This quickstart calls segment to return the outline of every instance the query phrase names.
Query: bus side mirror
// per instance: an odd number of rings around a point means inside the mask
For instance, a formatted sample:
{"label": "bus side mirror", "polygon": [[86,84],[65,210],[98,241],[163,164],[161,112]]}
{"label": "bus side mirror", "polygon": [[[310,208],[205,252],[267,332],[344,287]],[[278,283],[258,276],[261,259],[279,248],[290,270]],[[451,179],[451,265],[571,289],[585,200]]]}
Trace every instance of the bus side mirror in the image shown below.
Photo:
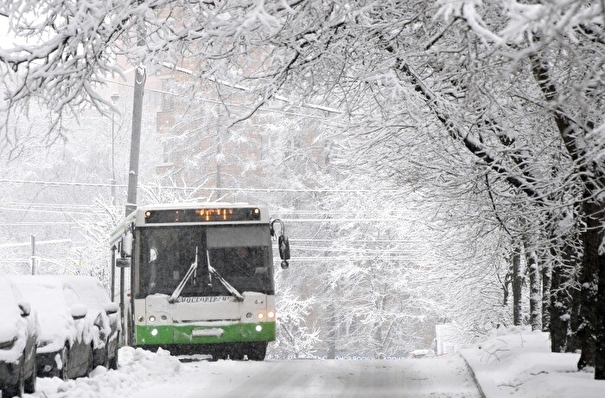
{"label": "bus side mirror", "polygon": [[275,222],[279,222],[281,229],[281,235],[278,236],[278,245],[280,257],[282,261],[281,264],[282,269],[286,269],[289,268],[288,260],[290,259],[290,247],[288,238],[285,235],[285,230],[284,223],[279,219],[273,219],[270,224],[270,228],[271,236],[275,236],[276,232],[273,226]]}
{"label": "bus side mirror", "polygon": [[281,234],[278,238],[278,245],[279,249],[280,257],[282,260],[281,265],[282,269],[287,269],[289,266],[288,261],[286,261],[290,259],[290,249],[289,240],[286,236],[282,235]]}
{"label": "bus side mirror", "polygon": [[121,245],[121,257],[131,257],[132,255],[132,244],[133,238],[132,233],[129,231],[122,236]]}
{"label": "bus side mirror", "polygon": [[123,235],[119,243],[118,248],[119,256],[116,260],[115,266],[118,268],[125,268],[130,267],[130,259],[132,255],[132,243],[133,237],[130,231]]}

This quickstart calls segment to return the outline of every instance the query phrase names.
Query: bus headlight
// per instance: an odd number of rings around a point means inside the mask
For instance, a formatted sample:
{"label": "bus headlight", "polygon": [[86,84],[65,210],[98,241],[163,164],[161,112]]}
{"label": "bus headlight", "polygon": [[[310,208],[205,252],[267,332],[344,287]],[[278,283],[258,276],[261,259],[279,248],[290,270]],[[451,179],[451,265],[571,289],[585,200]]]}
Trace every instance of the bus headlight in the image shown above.
{"label": "bus headlight", "polygon": [[255,328],[257,332],[261,332],[262,331],[262,327],[261,325],[257,325]]}
{"label": "bus headlight", "polygon": [[152,316],[149,316],[149,322],[153,322],[151,323],[155,322],[156,318],[154,315],[150,315]]}
{"label": "bus headlight", "polygon": [[275,319],[275,312],[273,311],[268,311],[267,313],[267,317],[270,321],[271,320]]}
{"label": "bus headlight", "polygon": [[257,318],[260,320],[264,319],[265,315],[264,312],[258,312],[257,314]]}
{"label": "bus headlight", "polygon": [[158,332],[158,331],[157,329],[153,329],[152,331],[151,329],[151,335],[153,336],[157,336]]}

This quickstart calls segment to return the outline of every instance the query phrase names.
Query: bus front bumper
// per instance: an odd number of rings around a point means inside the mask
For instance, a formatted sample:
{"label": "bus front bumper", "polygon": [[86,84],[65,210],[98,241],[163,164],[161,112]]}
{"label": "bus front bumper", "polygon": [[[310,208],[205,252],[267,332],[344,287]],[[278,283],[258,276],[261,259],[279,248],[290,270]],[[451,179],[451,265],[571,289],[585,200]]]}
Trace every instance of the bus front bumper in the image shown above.
{"label": "bus front bumper", "polygon": [[136,345],[141,346],[157,346],[177,344],[213,344],[230,343],[253,342],[266,342],[275,340],[275,322],[258,322],[254,323],[238,323],[226,325],[214,326],[201,326],[194,324],[148,325],[136,325]]}

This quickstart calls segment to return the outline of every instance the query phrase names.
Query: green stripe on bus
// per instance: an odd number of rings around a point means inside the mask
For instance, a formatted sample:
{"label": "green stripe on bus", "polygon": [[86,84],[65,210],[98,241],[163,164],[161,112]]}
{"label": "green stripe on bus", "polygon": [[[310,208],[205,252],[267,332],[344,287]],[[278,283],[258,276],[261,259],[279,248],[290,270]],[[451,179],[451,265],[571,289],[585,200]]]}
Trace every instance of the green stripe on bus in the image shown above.
{"label": "green stripe on bus", "polygon": [[[275,322],[262,322],[260,323],[245,323],[216,327],[203,327],[191,325],[136,325],[136,345],[184,344],[207,344],[220,343],[243,342],[271,341],[275,340]],[[220,336],[193,336],[192,330],[212,332],[219,329],[223,330]],[[256,330],[259,325],[261,330]]]}

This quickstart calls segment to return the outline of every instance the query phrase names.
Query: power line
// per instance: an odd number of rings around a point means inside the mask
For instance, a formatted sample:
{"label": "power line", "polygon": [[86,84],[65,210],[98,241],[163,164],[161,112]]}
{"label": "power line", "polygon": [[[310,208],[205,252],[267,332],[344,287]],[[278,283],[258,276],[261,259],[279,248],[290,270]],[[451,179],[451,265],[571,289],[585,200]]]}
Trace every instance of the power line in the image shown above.
{"label": "power line", "polygon": [[[90,209],[94,204],[85,205],[33,203],[24,203],[10,202],[4,203],[0,202],[0,206],[9,206],[7,207],[0,207],[0,210],[13,211],[42,212],[58,214],[68,213],[71,214],[91,214]],[[351,211],[333,211],[299,210],[291,210],[287,211],[276,211],[271,214],[282,216],[287,215],[293,216],[296,215],[312,215],[316,217],[326,216],[351,214]],[[399,210],[394,211],[389,211],[386,215],[391,215],[395,218],[409,213],[409,211]],[[285,219],[282,220],[306,220],[301,218],[295,218]],[[376,214],[385,215],[385,211]],[[69,210],[61,210],[59,209],[69,208]],[[46,210],[48,208],[55,210]]]}
{"label": "power line", "polygon": [[71,186],[94,187],[109,187],[114,186],[124,188],[127,186],[123,184],[98,183],[75,182],[53,181],[29,180],[18,180],[4,179],[0,179],[0,182],[19,184],[30,184],[52,186]]}
{"label": "power line", "polygon": [[322,242],[345,243],[385,243],[383,242],[391,243],[395,242],[406,243],[424,243],[427,242],[423,240],[397,239],[355,239],[339,240],[338,238],[330,239],[325,239],[315,238],[311,239],[299,238],[293,238],[288,240],[291,242]]}
{"label": "power line", "polygon": [[89,212],[78,211],[74,211],[68,210],[70,211],[60,210],[51,210],[26,208],[0,207],[0,210],[11,211],[30,212],[35,213],[39,213],[62,214],[79,214],[83,215],[92,214]]}
{"label": "power line", "polygon": [[[72,239],[59,239],[55,240],[48,240],[42,241],[36,240],[35,244],[38,245],[50,244],[65,243],[72,243]],[[21,247],[24,246],[31,246],[31,242],[26,242],[28,243],[18,243],[4,244],[0,245],[0,248]]]}
{"label": "power line", "polygon": [[[351,257],[333,257],[323,256],[321,257],[291,257],[290,261],[291,263],[304,262],[314,262],[335,261],[346,262],[359,261],[382,260],[386,260],[379,257],[363,257],[359,256]],[[391,261],[414,262],[420,262],[427,261],[430,259],[424,258],[401,257],[403,258],[391,258],[385,259]],[[274,262],[278,262],[282,259],[278,258],[274,258]]]}
{"label": "power line", "polygon": [[42,207],[61,208],[65,207],[70,208],[77,208],[79,207],[83,209],[89,209],[91,205],[76,204],[66,203],[68,204],[52,203],[43,203],[21,202],[0,202],[0,205],[5,206],[21,206]]}
{"label": "power line", "polygon": [[[302,189],[284,188],[242,188],[220,187],[186,187],[162,186],[139,184],[140,187],[163,189],[168,189],[190,191],[202,190],[203,191],[217,191],[215,190],[238,192],[252,192],[273,193],[277,192],[296,193],[375,193],[377,188],[369,189],[340,189],[320,188],[316,189],[306,188]],[[52,186],[94,187],[105,187],[109,188],[113,186],[120,188],[125,188],[128,186],[124,184],[98,183],[76,182],[54,181],[30,180],[8,179],[0,179],[0,182],[16,184],[30,184]],[[395,193],[402,194],[407,191],[394,189],[390,190],[381,188],[380,193]]]}
{"label": "power line", "polygon": [[390,222],[398,220],[402,220],[399,218],[392,217],[394,218],[343,218],[339,219],[335,218],[320,218],[298,219],[280,219],[284,222],[299,223],[315,222],[317,223],[326,222]]}
{"label": "power line", "polygon": [[2,223],[1,222],[0,227],[13,226],[40,226],[61,225],[78,225],[80,224],[76,222],[62,221],[43,221],[37,222],[31,221],[33,222],[26,222],[6,223]]}
{"label": "power line", "polygon": [[[385,219],[383,218],[366,218],[362,219],[350,218],[280,218],[285,222],[299,223],[304,222],[380,222],[396,220],[403,220],[401,216],[407,214],[404,212],[395,212],[392,218]],[[12,212],[16,211],[32,213],[42,213],[64,215],[92,215],[91,211],[85,211],[83,210],[90,209],[91,205],[86,206],[80,206],[81,211],[76,211],[79,209],[69,210],[47,210],[42,207],[43,208],[25,207],[0,207],[0,210]],[[328,216],[338,214],[350,214],[350,212],[308,212],[303,214],[315,215],[319,217],[324,216]],[[49,207],[56,209],[60,209],[63,207]],[[276,213],[273,215],[280,215],[285,213]]]}

